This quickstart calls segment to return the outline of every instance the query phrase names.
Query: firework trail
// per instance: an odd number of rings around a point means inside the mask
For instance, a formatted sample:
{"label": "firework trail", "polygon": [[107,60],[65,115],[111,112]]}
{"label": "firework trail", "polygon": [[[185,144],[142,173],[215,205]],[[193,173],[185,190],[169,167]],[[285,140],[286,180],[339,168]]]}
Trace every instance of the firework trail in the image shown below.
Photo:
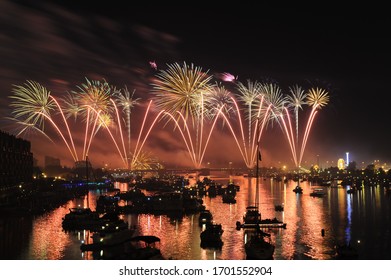
{"label": "firework trail", "polygon": [[312,124],[316,115],[318,111],[316,110],[320,109],[328,104],[329,100],[328,92],[326,90],[319,88],[312,88],[308,91],[307,98],[307,104],[312,107],[312,109],[309,117],[308,120],[305,132],[303,139],[300,156],[299,163],[300,164],[304,154],[304,152]]}
{"label": "firework trail", "polygon": [[215,116],[207,137],[204,144],[203,142],[198,146],[193,143],[193,139],[192,135],[195,132],[191,128],[187,123],[187,121],[181,112],[177,112],[180,118],[179,122],[177,117],[172,114],[168,112],[164,112],[165,115],[169,117],[173,121],[175,126],[178,130],[183,139],[191,159],[195,168],[201,168],[203,159],[213,131],[219,117],[222,113],[223,107],[221,107],[217,112]]}
{"label": "firework trail", "polygon": [[[98,127],[96,127],[97,123],[97,120],[101,118],[97,114],[93,115],[91,111],[92,109],[96,112],[108,113],[111,103],[110,99],[115,89],[111,86],[104,80],[102,82],[98,80],[90,80],[86,78],[86,82],[76,87],[79,89],[76,91],[72,91],[80,107],[82,115],[86,115],[86,124],[84,138],[84,143],[82,156],[83,160],[88,154],[88,143],[92,141],[91,138],[96,134]],[[92,127],[89,126],[92,124]]]}
{"label": "firework trail", "polygon": [[[18,135],[31,130],[39,132],[51,141],[54,142],[45,131],[45,123],[49,122],[64,142],[68,149],[74,161],[78,161],[79,157],[76,149],[68,119],[72,117],[75,122],[80,119],[85,122],[84,142],[83,146],[82,159],[86,158],[90,149],[93,139],[101,128],[105,128],[108,132],[116,147],[122,160],[126,160],[126,156],[130,151],[130,119],[131,109],[137,104],[138,100],[133,97],[126,88],[122,92],[111,86],[106,82],[95,81],[86,79],[87,82],[78,87],[79,91],[73,91],[58,101],[53,97],[47,89],[38,83],[33,81],[28,81],[23,85],[15,85],[12,91],[10,107],[14,109],[11,111],[12,119],[17,124],[19,130]],[[128,151],[126,151],[119,110],[117,105],[114,100],[113,95],[118,102],[126,116],[125,126],[128,130]],[[122,152],[120,149],[115,137],[110,127],[118,127],[122,144]],[[117,124],[113,121],[115,117]],[[59,120],[56,116],[60,116]]]}
{"label": "firework trail", "polygon": [[289,90],[291,94],[287,98],[289,105],[293,107],[294,109],[295,116],[296,132],[296,146],[298,145],[299,129],[299,124],[298,115],[299,109],[303,110],[302,105],[306,104],[305,100],[307,95],[306,95],[304,90],[300,87],[300,86],[296,85],[294,86],[289,88]]}
{"label": "firework trail", "polygon": [[131,112],[134,107],[139,103],[140,98],[134,98],[135,91],[134,89],[132,93],[131,94],[125,85],[123,92],[119,92],[119,94],[116,99],[116,100],[121,108],[122,107],[123,111],[125,114],[126,120],[125,127],[127,128],[128,136],[128,151],[132,150],[131,149]]}
{"label": "firework trail", "polygon": [[[10,96],[12,100],[9,107],[14,108],[10,114],[13,115],[12,120],[16,121],[20,128],[18,136],[30,129],[32,129],[39,132],[52,141],[50,137],[45,132],[45,120],[49,121],[49,122],[60,136],[66,145],[74,160],[78,160],[76,151],[68,124],[59,104],[45,87],[34,81],[28,81],[22,85],[14,85],[12,92],[15,94]],[[56,112],[56,109],[58,109],[66,126],[73,149],[71,148],[70,144],[56,123],[51,116],[52,112]]]}
{"label": "firework trail", "polygon": [[184,62],[182,66],[177,63],[169,65],[167,70],[160,70],[156,76],[154,83],[152,84],[153,88],[152,93],[155,97],[155,105],[158,109],[166,112],[165,116],[171,118],[177,116],[176,124],[181,121],[184,129],[189,131],[187,120],[191,119],[192,123],[195,128],[195,147],[197,160],[193,161],[195,165],[200,166],[204,148],[202,145],[207,143],[203,138],[205,117],[209,114],[210,110],[205,108],[205,104],[209,104],[209,100],[213,88],[210,82],[212,78],[207,72],[203,72],[202,68],[192,65],[188,65]]}
{"label": "firework trail", "polygon": [[249,80],[247,80],[247,85],[242,84],[244,83],[239,82],[237,87],[240,94],[239,99],[239,100],[243,102],[245,106],[247,106],[246,116],[245,116],[248,120],[248,144],[249,148],[251,146],[252,132],[253,109],[255,102],[262,93],[262,84],[257,81],[253,82]]}
{"label": "firework trail", "polygon": [[[317,88],[315,89],[311,88],[306,94],[300,87],[296,86],[290,89],[292,96],[288,97],[289,102],[288,106],[284,106],[282,112],[279,113],[280,123],[283,130],[287,138],[296,167],[300,167],[304,154],[305,149],[314,120],[318,110],[327,105],[329,98],[328,94],[325,90]],[[301,146],[299,150],[299,146],[298,116],[298,109],[302,109],[302,105],[310,105],[312,108],[306,123],[304,133],[301,140]],[[291,117],[288,108],[294,108],[296,129],[296,138],[293,132]]]}

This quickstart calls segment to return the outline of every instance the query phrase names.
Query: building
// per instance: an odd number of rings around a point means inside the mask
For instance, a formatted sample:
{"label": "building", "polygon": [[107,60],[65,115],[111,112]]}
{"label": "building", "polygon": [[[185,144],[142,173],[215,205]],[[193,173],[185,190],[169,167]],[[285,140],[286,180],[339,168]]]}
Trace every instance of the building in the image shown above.
{"label": "building", "polygon": [[86,180],[93,181],[95,180],[95,175],[94,175],[92,166],[90,161],[86,160],[88,161],[83,160],[85,161],[76,161],[74,170],[75,178],[82,180]]}
{"label": "building", "polygon": [[0,130],[0,190],[4,190],[13,187],[19,186],[22,182],[27,183],[32,181],[33,173],[33,155],[30,150],[31,148],[31,144],[29,141],[21,139]]}
{"label": "building", "polygon": [[45,166],[44,169],[45,172],[48,177],[52,177],[61,176],[63,173],[64,172],[62,166],[61,167],[61,162],[59,158],[55,158],[50,156],[45,156],[44,161]]}
{"label": "building", "polygon": [[51,157],[49,156],[45,156],[45,168],[53,166],[57,167],[61,167],[61,163],[60,159]]}

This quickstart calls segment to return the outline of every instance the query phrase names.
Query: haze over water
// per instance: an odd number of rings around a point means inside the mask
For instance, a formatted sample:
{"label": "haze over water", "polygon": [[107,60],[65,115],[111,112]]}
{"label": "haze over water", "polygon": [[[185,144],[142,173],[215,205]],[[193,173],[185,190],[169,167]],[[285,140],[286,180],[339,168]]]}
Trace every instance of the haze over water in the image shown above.
{"label": "haze over water", "polygon": [[[291,191],[297,183],[290,181],[286,183],[267,178],[259,180],[260,211],[263,219],[276,217],[288,224],[287,228],[266,230],[275,246],[274,259],[280,260],[295,259],[333,259],[335,254],[334,246],[338,243],[349,242],[358,248],[360,259],[370,260],[377,259],[391,259],[390,229],[391,225],[391,197],[385,195],[383,187],[366,187],[354,194],[347,194],[346,188],[325,188],[327,195],[322,198],[313,197],[309,195],[313,187],[307,182],[300,183],[304,190],[300,196]],[[222,238],[224,243],[221,250],[200,248],[200,234],[202,230],[198,223],[198,213],[179,217],[170,217],[165,215],[139,214],[130,214],[122,216],[132,227],[136,227],[136,234],[145,235],[155,235],[161,239],[159,246],[164,257],[185,260],[208,260],[212,259],[239,260],[245,259],[244,244],[246,237],[244,230],[236,230],[236,222],[241,221],[246,207],[255,202],[255,178],[247,178],[240,176],[230,177],[241,188],[236,197],[237,204],[224,204],[220,196],[203,198],[204,204],[213,214],[214,222],[221,223],[224,231]],[[24,259],[28,260],[39,259],[49,260],[56,259],[94,259],[92,253],[82,253],[79,248],[82,241],[86,242],[90,237],[89,231],[73,232],[64,232],[61,225],[62,219],[71,207],[82,205],[87,206],[87,196],[83,199],[76,199],[53,211],[34,218],[10,217],[0,217],[1,233],[0,253],[1,259]],[[89,205],[94,211],[97,197],[102,193],[93,190],[89,197]],[[276,212],[273,206],[284,204],[284,212]],[[116,183],[123,192],[128,189],[128,185]],[[230,178],[215,179],[226,185]],[[324,236],[320,233],[325,230]]]}

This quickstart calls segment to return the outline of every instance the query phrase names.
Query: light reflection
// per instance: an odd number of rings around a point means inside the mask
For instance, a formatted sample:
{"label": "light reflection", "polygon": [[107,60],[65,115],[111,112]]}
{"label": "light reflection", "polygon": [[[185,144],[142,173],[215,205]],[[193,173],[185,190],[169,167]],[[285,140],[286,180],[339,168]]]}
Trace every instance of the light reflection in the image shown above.
{"label": "light reflection", "polygon": [[[271,189],[269,180],[260,180],[259,194],[262,218],[272,218],[276,216],[287,223],[287,228],[267,230],[271,235],[271,240],[276,246],[274,259],[330,259],[333,255],[332,250],[336,240],[344,240],[349,241],[361,240],[360,247],[369,246],[375,247],[377,251],[383,249],[377,247],[372,230],[374,225],[384,226],[382,216],[389,220],[389,200],[384,200],[384,193],[382,189],[369,187],[352,195],[346,195],[346,189],[341,187],[328,189],[328,197],[320,198],[313,198],[309,196],[312,187],[307,181],[301,184],[304,190],[303,194],[297,196],[292,190],[295,186],[295,182],[281,183],[274,181]],[[236,221],[242,221],[243,214],[249,203],[255,201],[255,178],[245,178],[238,176],[232,176],[234,183],[240,185],[240,190],[236,196],[237,204],[224,204],[219,197],[213,198],[203,197],[204,204],[213,214],[214,222],[222,224],[224,232],[222,238],[224,243],[222,250],[204,249],[200,248],[200,233],[205,228],[198,225],[198,214],[186,215],[180,218],[163,215],[156,216],[144,214],[136,215],[127,214],[122,216],[131,225],[136,227],[136,234],[143,235],[154,235],[161,238],[160,248],[165,258],[182,259],[232,259],[236,260],[245,259],[244,243],[248,240],[247,232],[235,228]],[[70,208],[82,203],[86,198],[80,198],[72,201],[48,214],[35,218],[32,228],[28,252],[24,254],[26,259],[88,259],[93,258],[91,253],[84,253],[79,250],[81,242],[90,243],[89,231],[66,233],[62,231],[61,221]],[[284,205],[284,212],[275,212],[274,205],[282,201]],[[92,192],[90,198],[90,206],[94,207],[98,193]],[[366,226],[371,228],[371,232],[363,232]],[[325,229],[325,236],[321,235],[321,229]],[[365,205],[372,205],[368,210]]]}
{"label": "light reflection", "polygon": [[352,196],[350,195],[348,195],[346,196],[347,200],[346,210],[347,216],[347,223],[345,231],[346,239],[346,244],[350,244],[351,240],[351,232],[352,214]]}

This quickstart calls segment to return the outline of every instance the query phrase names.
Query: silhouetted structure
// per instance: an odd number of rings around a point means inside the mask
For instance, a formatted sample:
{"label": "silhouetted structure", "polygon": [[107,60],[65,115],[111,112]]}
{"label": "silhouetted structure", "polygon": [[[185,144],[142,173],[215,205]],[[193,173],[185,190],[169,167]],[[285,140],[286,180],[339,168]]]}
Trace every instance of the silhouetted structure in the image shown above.
{"label": "silhouetted structure", "polygon": [[[80,160],[82,161],[77,161],[76,160],[74,169],[75,177],[81,180],[88,180],[92,181],[95,180],[95,176],[93,171],[92,166],[90,161]],[[87,172],[88,169],[88,174]]]}
{"label": "silhouetted structure", "polygon": [[14,136],[0,130],[0,190],[8,189],[8,188],[16,186],[23,182],[27,183],[32,181],[33,167],[33,155],[30,150],[31,148],[31,143],[28,141]]}

